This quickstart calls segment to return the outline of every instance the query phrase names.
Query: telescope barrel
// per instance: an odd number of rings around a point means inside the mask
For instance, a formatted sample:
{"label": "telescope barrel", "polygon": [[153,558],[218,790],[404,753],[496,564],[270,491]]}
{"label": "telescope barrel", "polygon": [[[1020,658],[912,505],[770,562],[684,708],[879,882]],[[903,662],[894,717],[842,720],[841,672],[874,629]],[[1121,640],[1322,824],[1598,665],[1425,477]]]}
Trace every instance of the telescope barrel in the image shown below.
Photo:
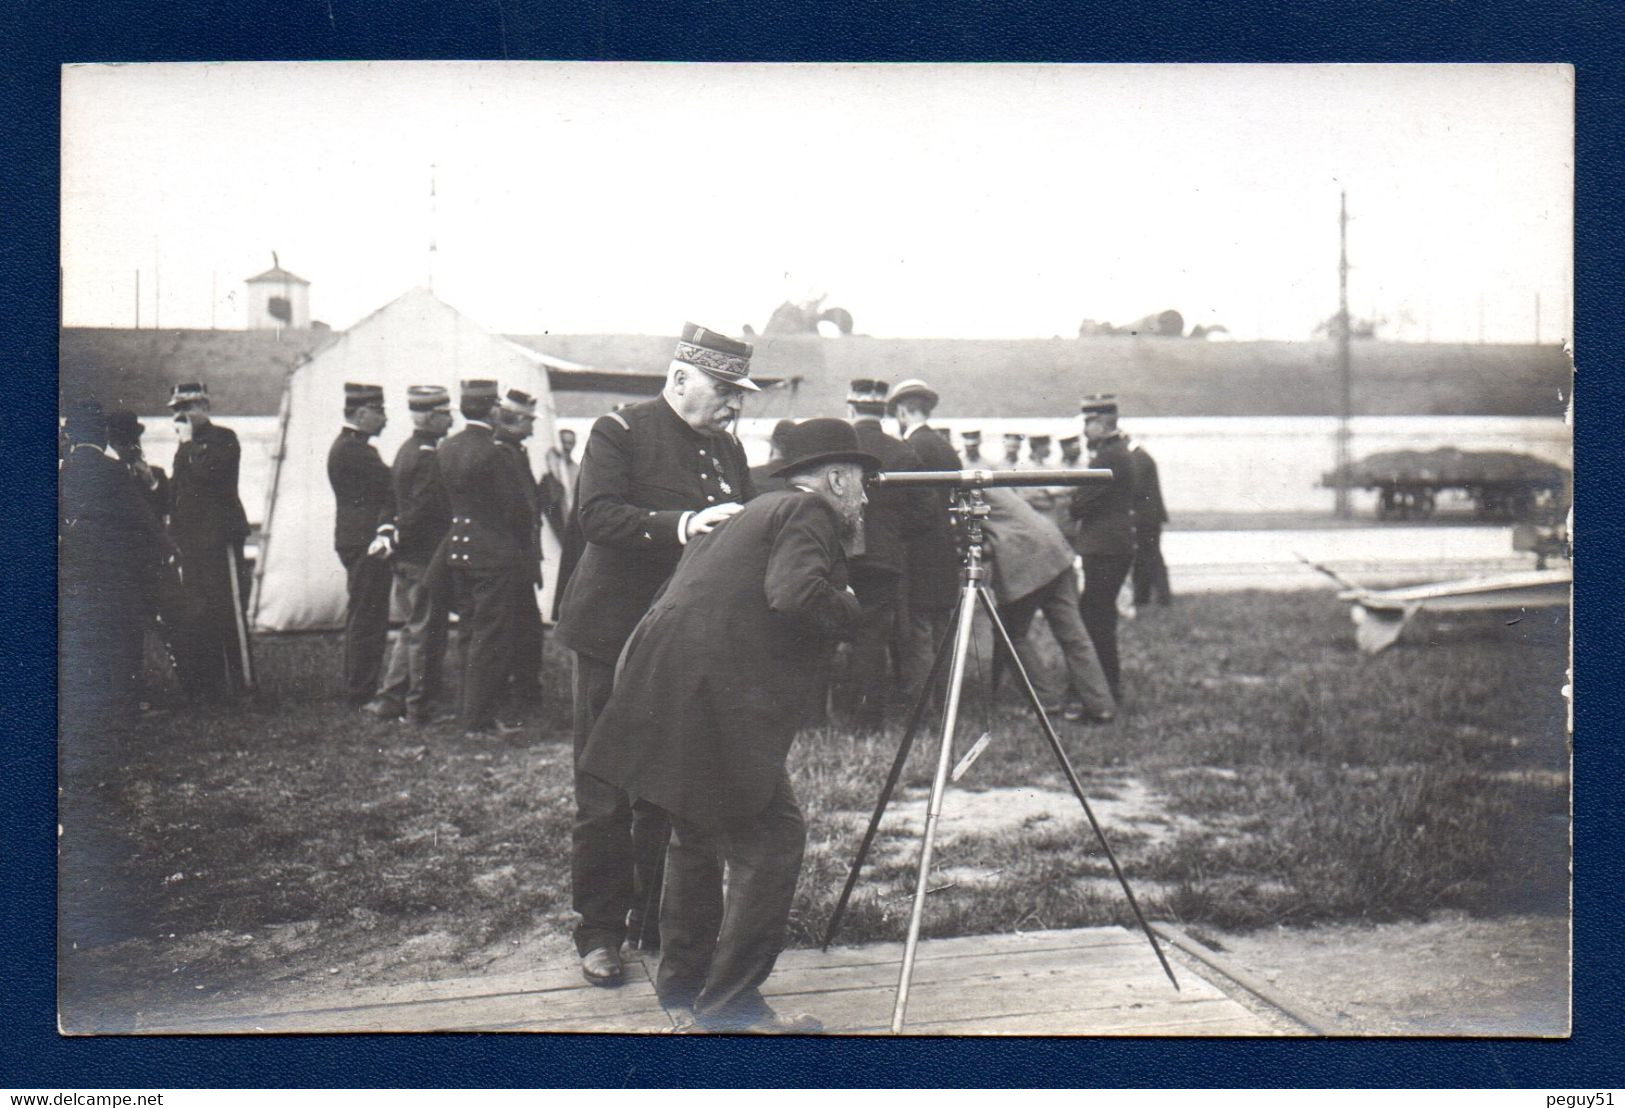
{"label": "telescope barrel", "polygon": [[1113,475],[1110,469],[1057,469],[993,470],[980,469],[956,471],[907,471],[879,472],[870,478],[870,483],[877,486],[958,488],[1013,487],[1074,487],[1112,480]]}

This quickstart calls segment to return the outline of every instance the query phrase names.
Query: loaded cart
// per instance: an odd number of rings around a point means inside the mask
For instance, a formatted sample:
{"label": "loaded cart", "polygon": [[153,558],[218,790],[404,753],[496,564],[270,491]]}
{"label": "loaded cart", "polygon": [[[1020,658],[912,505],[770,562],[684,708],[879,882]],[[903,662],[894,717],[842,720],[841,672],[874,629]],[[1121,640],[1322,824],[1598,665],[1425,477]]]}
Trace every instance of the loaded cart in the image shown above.
{"label": "loaded cart", "polygon": [[1367,489],[1378,493],[1378,519],[1425,519],[1433,514],[1439,493],[1457,489],[1472,502],[1480,519],[1548,523],[1559,521],[1568,508],[1571,474],[1564,467],[1529,455],[1499,451],[1464,452],[1450,447],[1427,451],[1396,451],[1373,454],[1323,476],[1321,486]]}

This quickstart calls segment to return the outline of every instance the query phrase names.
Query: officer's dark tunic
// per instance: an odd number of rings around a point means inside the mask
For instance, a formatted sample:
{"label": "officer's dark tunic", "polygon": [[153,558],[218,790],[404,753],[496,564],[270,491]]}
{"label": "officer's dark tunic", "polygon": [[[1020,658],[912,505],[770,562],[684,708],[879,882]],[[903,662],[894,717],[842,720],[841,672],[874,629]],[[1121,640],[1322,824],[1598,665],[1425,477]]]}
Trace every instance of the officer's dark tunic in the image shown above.
{"label": "officer's dark tunic", "polygon": [[472,421],[440,447],[438,460],[453,516],[446,540],[446,562],[453,584],[463,643],[463,677],[459,718],[463,727],[473,730],[491,727],[503,687],[511,675],[517,610],[515,600],[521,589],[535,580],[539,565],[534,513],[511,453],[497,446],[490,426]]}
{"label": "officer's dark tunic", "polygon": [[1172,600],[1168,571],[1160,549],[1161,533],[1169,518],[1163,501],[1156,462],[1143,446],[1135,445],[1130,451],[1134,480],[1134,515],[1136,547],[1133,575],[1135,603],[1139,605],[1155,602],[1166,605]]}
{"label": "officer's dark tunic", "polygon": [[380,687],[381,666],[388,628],[391,573],[384,559],[367,557],[367,549],[377,536],[377,526],[391,493],[391,472],[365,433],[347,425],[338,434],[327,457],[327,472],[336,500],[334,547],[347,573],[348,596],[345,621],[343,678],[347,699],[356,705],[369,701]]}
{"label": "officer's dark tunic", "polygon": [[440,691],[450,597],[444,581],[430,580],[429,565],[448,530],[451,513],[437,459],[438,436],[420,429],[400,447],[391,467],[390,495],[378,523],[395,527],[395,553],[390,566],[407,621],[393,651],[379,695],[393,709],[398,708],[420,721],[428,718],[430,704]]}
{"label": "officer's dark tunic", "polygon": [[[182,591],[188,602],[188,616],[170,640],[176,651],[179,675],[190,692],[212,698],[242,687],[243,675],[238,629],[248,597],[248,581],[241,554],[249,528],[237,490],[241,450],[235,432],[212,422],[196,430],[191,441],[180,443],[172,466],[170,532],[179,554]],[[232,586],[233,569],[237,574],[236,598]]]}
{"label": "officer's dark tunic", "polygon": [[[538,574],[516,583],[513,652],[511,663],[511,693],[517,707],[523,710],[538,710],[542,700],[541,673],[544,631],[534,586],[539,582],[540,565],[538,552]],[[528,453],[523,444],[498,437],[498,446],[508,458],[524,491],[533,520],[531,542],[536,550],[540,551],[540,525],[547,512],[548,497],[532,471]]]}
{"label": "officer's dark tunic", "polygon": [[[565,588],[556,635],[575,653],[574,734],[577,760],[609,695],[614,665],[626,640],[676,566],[684,548],[678,536],[686,514],[720,503],[747,501],[754,492],[743,449],[733,435],[696,432],[659,396],[597,419],[582,455],[575,511],[586,544]],[[641,922],[668,833],[664,817],[644,807],[635,815],[625,792],[578,768],[575,779],[577,811],[573,832],[573,902],[581,919],[574,935],[579,952],[622,943],[629,911]]]}
{"label": "officer's dark tunic", "polygon": [[1091,447],[1090,467],[1111,469],[1111,482],[1086,484],[1073,490],[1070,511],[1072,523],[1068,538],[1083,560],[1084,589],[1079,601],[1080,613],[1114,696],[1120,700],[1116,599],[1134,560],[1135,540],[1133,516],[1134,488],[1132,464],[1123,436],[1116,432]]}

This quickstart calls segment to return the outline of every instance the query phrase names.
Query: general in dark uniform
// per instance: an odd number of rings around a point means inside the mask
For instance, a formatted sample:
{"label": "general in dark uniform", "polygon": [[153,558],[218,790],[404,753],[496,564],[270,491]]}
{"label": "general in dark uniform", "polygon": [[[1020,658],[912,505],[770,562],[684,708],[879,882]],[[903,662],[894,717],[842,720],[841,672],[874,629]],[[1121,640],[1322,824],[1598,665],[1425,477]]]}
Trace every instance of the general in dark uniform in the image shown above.
{"label": "general in dark uniform", "polygon": [[174,459],[171,483],[170,534],[178,550],[182,590],[187,601],[188,617],[173,637],[180,676],[189,693],[207,699],[223,697],[246,688],[248,643],[245,610],[249,587],[243,561],[243,544],[249,529],[238,491],[241,450],[236,433],[211,421],[209,396],[202,382],[176,384],[168,406],[175,411],[175,425],[181,440]]}
{"label": "general in dark uniform", "polygon": [[539,569],[534,509],[510,453],[497,445],[494,428],[500,404],[495,380],[464,381],[460,403],[466,426],[439,447],[438,462],[452,514],[444,555],[459,615],[463,660],[459,723],[470,734],[510,733],[517,729],[498,722],[496,712],[511,675],[518,609],[515,598],[536,579]]}
{"label": "general in dark uniform", "polygon": [[574,720],[577,813],[573,831],[573,904],[580,918],[574,937],[588,981],[611,986],[622,980],[619,954],[631,912],[639,934],[644,908],[652,900],[652,876],[669,833],[662,815],[647,807],[636,816],[625,791],[579,768],[579,757],[608,698],[616,661],[626,640],[676,566],[687,541],[724,523],[754,493],[744,451],[730,430],[746,392],[758,389],[749,378],[750,345],[687,323],[660,397],[624,407],[595,421],[581,461],[577,512],[586,545],[565,589],[557,635],[574,654]]}
{"label": "general in dark uniform", "polygon": [[1132,573],[1135,602],[1140,607],[1154,602],[1165,606],[1171,603],[1171,591],[1168,570],[1160,548],[1162,530],[1169,520],[1161,492],[1157,464],[1141,443],[1131,444],[1130,455],[1134,473],[1136,554]]}
{"label": "general in dark uniform", "polygon": [[387,546],[378,533],[380,516],[384,515],[391,490],[391,472],[370,440],[386,426],[383,389],[375,385],[344,383],[344,424],[329,451],[326,470],[335,498],[335,549],[347,575],[347,601],[344,630],[343,677],[346,699],[354,706],[368,705],[379,688],[382,662],[387,638],[392,575],[386,561]]}
{"label": "general in dark uniform", "polygon": [[[945,489],[915,490],[926,506],[925,527],[907,540],[908,592],[904,621],[903,682],[906,702],[912,704],[922,692],[938,648],[946,632],[959,596],[961,561],[953,517],[950,512],[951,494]],[[944,435],[928,424],[940,395],[923,380],[910,379],[893,386],[888,398],[888,409],[897,418],[903,440],[913,452],[919,469],[936,471],[959,471],[962,462]]]}
{"label": "general in dark uniform", "polygon": [[1134,491],[1132,464],[1123,434],[1117,429],[1118,407],[1114,396],[1094,395],[1083,399],[1081,410],[1093,468],[1111,469],[1111,481],[1080,486],[1073,492],[1070,508],[1072,525],[1068,538],[1083,560],[1084,586],[1079,602],[1080,612],[1115,700],[1121,700],[1117,629],[1117,596],[1133,565],[1135,546],[1133,513]]}
{"label": "general in dark uniform", "polygon": [[[884,725],[887,708],[894,689],[901,690],[904,667],[903,635],[899,631],[900,616],[908,611],[909,593],[908,544],[929,529],[932,499],[928,490],[887,487],[874,490],[863,512],[862,551],[851,559],[851,583],[863,610],[863,624],[854,639],[841,701],[854,726],[862,730],[880,730]],[[884,432],[882,425],[889,385],[879,379],[853,379],[847,399],[848,416],[863,450],[879,458],[884,471],[918,470],[919,462],[910,446]]]}
{"label": "general in dark uniform", "polygon": [[693,537],[669,584],[627,643],[621,676],[581,758],[582,769],[669,814],[672,829],[660,923],[663,951],[655,987],[667,1009],[690,1009],[699,1029],[773,1033],[818,1031],[816,1019],[775,1014],[759,992],[782,948],[805,843],[805,824],[790,784],[785,761],[825,652],[860,620],[861,608],[844,587],[843,539],[856,530],[863,500],[863,471],[877,460],[859,450],[855,432],[840,420],[815,418],[789,431],[787,457],[778,472],[795,487],[763,494],[714,533]]}
{"label": "general in dark uniform", "polygon": [[430,578],[429,567],[449,528],[451,512],[436,453],[452,422],[449,392],[441,386],[410,386],[407,397],[415,432],[398,450],[391,466],[390,494],[378,525],[389,551],[394,591],[407,620],[397,639],[377,699],[367,708],[382,718],[404,717],[412,723],[425,724],[432,718],[434,699],[441,693],[449,607],[446,590]]}

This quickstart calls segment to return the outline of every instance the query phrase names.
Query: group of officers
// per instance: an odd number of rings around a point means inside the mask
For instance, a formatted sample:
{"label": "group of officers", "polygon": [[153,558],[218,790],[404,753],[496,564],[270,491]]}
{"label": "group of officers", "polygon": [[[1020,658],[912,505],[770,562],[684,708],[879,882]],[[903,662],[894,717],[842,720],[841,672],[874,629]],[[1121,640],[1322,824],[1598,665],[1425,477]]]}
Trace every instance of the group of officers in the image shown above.
{"label": "group of officers", "polygon": [[[572,831],[572,895],[582,975],[595,986],[620,984],[624,942],[662,949],[656,988],[665,1006],[698,1031],[816,1032],[815,1018],[774,1013],[759,993],[783,944],[806,835],[785,764],[793,736],[831,702],[848,725],[874,729],[921,697],[959,595],[962,540],[944,490],[866,485],[875,471],[984,469],[974,432],[964,433],[965,459],[929,421],[940,398],[926,382],[852,381],[846,416],[779,423],[767,464],[751,469],[733,428],[750,391],[750,344],[689,323],[682,331],[660,396],[620,407],[595,421],[578,464],[566,431],[537,479],[526,449],[538,408],[534,396],[481,379],[461,383],[463,428],[451,436],[451,395],[438,385],[409,389],[413,434],[387,466],[370,441],[387,422],[380,386],[346,384],[343,422],[326,467],[335,497],[335,548],[348,578],[343,680],[350,701],[374,716],[416,723],[455,718],[466,733],[508,734],[541,698],[540,527],[545,519],[564,537],[555,633],[571,654],[576,813]],[[1001,616],[1048,705],[1082,722],[1110,721],[1122,694],[1116,638],[1117,594],[1136,559],[1137,537],[1162,524],[1135,501],[1147,494],[1110,396],[1090,396],[1081,407],[1090,466],[1111,469],[1113,480],[1077,487],[1068,497],[989,488],[985,541]],[[190,532],[189,493],[211,475],[236,489],[236,437],[210,423],[203,388],[178,386],[171,405],[191,428],[162,499],[183,572],[212,597],[225,570],[240,571],[242,507],[205,537]],[[106,450],[106,417],[77,409],[68,413],[69,456],[63,470],[64,583],[70,580],[67,533],[87,523],[73,508],[108,496],[74,491],[100,480],[157,502],[156,474]],[[1061,646],[1065,673],[1051,682],[1026,648],[1028,625],[1041,611]],[[458,613],[461,673],[454,717],[439,717],[449,612]],[[407,620],[386,663],[391,590]],[[166,542],[153,510],[144,504],[157,556]],[[231,680],[230,637],[220,633],[222,680]],[[1082,463],[1080,444],[1063,439],[1063,466]],[[241,600],[228,581],[230,609],[241,629]],[[900,439],[883,430],[885,415],[898,420]],[[64,608],[64,652],[75,621]],[[1047,462],[1035,435],[1033,466]]]}

